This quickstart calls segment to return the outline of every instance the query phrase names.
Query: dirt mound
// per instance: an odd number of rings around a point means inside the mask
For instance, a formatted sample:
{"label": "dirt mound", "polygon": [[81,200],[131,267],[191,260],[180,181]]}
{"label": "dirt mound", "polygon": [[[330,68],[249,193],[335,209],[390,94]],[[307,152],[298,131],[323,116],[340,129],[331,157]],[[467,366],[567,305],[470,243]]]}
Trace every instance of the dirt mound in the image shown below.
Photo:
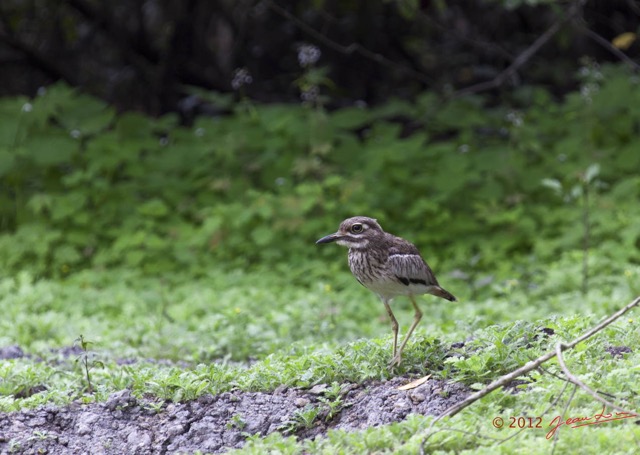
{"label": "dirt mound", "polygon": [[275,431],[296,435],[302,438],[321,436],[330,428],[354,430],[400,421],[410,414],[436,415],[467,396],[470,392],[463,385],[434,380],[407,391],[398,391],[397,387],[410,381],[406,378],[396,378],[387,382],[373,382],[362,384],[343,384],[339,398],[327,399],[327,387],[321,385],[308,390],[282,387],[272,393],[250,392],[229,392],[215,396],[207,395],[191,402],[166,404],[159,409],[150,401],[138,400],[127,390],[115,393],[104,403],[84,405],[75,403],[61,408],[49,406],[37,409],[0,415],[0,453],[75,454],[143,454],[190,453],[196,451],[218,453],[242,446],[248,435],[259,434],[264,436]]}

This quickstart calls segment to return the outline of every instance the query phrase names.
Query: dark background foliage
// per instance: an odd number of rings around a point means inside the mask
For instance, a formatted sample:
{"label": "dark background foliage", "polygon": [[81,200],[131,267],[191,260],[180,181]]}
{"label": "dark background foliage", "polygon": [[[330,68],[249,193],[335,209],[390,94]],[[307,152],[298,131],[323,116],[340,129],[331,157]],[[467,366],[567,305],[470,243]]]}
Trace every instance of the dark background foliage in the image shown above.
{"label": "dark background foliage", "polygon": [[[353,1],[321,0],[288,1],[266,0],[146,0],[3,0],[0,4],[0,94],[35,94],[39,87],[61,80],[72,86],[81,87],[122,109],[136,109],[157,115],[178,110],[190,120],[196,112],[221,109],[194,98],[192,87],[230,93],[236,68],[247,68],[254,82],[243,87],[243,94],[259,101],[296,101],[307,80],[301,80],[300,46],[310,42],[322,52],[317,66],[326,67],[326,90],[333,105],[350,104],[357,100],[376,105],[392,97],[411,99],[424,90],[454,91],[499,78],[487,87],[543,84],[559,95],[576,86],[574,75],[579,57],[590,56],[599,61],[620,59],[610,41],[624,33],[638,31],[640,13],[639,3],[629,0],[598,0],[571,2],[540,0],[472,0],[452,3],[441,0]],[[537,51],[518,66],[526,50],[547,32],[552,32]],[[625,52],[631,58],[637,57],[640,46],[633,42]],[[517,68],[499,76],[515,62]]]}
{"label": "dark background foliage", "polygon": [[517,0],[452,2],[436,1],[189,1],[3,0],[0,4],[0,212],[0,267],[14,271],[28,269],[47,276],[64,276],[85,268],[132,267],[151,273],[185,270],[198,274],[217,267],[282,267],[291,278],[305,277],[313,257],[335,254],[312,244],[346,216],[365,214],[379,218],[384,226],[439,254],[429,262],[442,261],[475,291],[478,275],[508,269],[532,277],[545,261],[577,253],[581,259],[597,244],[604,258],[638,262],[639,227],[630,214],[638,204],[640,93],[637,74],[639,8],[635,2]]}

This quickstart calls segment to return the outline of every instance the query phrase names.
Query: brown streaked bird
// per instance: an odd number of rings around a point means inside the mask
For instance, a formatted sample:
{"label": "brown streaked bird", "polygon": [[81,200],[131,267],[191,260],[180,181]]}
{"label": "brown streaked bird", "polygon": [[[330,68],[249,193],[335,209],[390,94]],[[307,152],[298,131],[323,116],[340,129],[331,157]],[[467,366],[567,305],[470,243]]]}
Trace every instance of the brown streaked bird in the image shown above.
{"label": "brown streaked bird", "polygon": [[[404,239],[385,232],[374,218],[356,216],[344,220],[336,233],[328,235],[316,241],[317,244],[335,242],[339,245],[349,247],[348,262],[352,273],[361,284],[378,295],[384,304],[390,319],[394,335],[393,346],[393,356],[389,367],[400,365],[403,350],[422,317],[422,313],[416,303],[414,295],[431,294],[450,301],[456,301],[455,297],[440,286],[434,274],[413,244]],[[398,333],[398,323],[390,307],[391,300],[402,295],[408,296],[415,310],[414,319],[399,349],[397,349]]]}

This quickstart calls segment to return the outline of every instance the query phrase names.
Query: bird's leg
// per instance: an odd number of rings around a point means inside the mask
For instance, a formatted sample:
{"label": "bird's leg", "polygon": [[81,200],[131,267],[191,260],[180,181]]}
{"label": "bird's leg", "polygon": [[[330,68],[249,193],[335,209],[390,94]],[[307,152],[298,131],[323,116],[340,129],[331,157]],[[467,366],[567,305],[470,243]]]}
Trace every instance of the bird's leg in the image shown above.
{"label": "bird's leg", "polygon": [[393,356],[396,356],[397,347],[398,331],[399,326],[397,321],[390,307],[388,299],[382,299],[389,317],[391,322],[392,329],[394,334],[393,347]]}
{"label": "bird's leg", "polygon": [[401,361],[401,357],[403,350],[410,338],[415,328],[420,321],[422,317],[422,313],[417,305],[413,296],[409,294],[409,298],[415,310],[414,318],[413,322],[408,331],[396,355],[394,353],[394,357],[391,362],[391,366],[395,365],[399,365]]}

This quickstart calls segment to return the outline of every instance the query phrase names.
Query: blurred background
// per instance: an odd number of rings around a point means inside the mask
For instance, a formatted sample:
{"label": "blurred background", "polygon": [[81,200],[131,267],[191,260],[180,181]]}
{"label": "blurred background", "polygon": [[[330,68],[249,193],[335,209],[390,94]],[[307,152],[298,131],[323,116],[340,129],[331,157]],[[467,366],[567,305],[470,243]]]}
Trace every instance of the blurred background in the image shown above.
{"label": "blurred background", "polygon": [[212,267],[244,270],[281,268],[293,282],[308,283],[346,269],[336,250],[315,248],[313,240],[334,230],[342,218],[360,213],[378,218],[384,228],[415,241],[431,264],[446,271],[472,296],[499,283],[515,283],[527,289],[548,280],[549,262],[576,267],[577,280],[558,284],[587,291],[590,276],[639,262],[640,226],[637,219],[640,120],[638,76],[640,6],[634,1],[481,0],[451,3],[440,0],[330,1],[189,1],[3,0],[0,9],[0,266],[8,273],[27,269],[39,277],[65,277],[82,270],[130,267],[146,274],[207,273]]}
{"label": "blurred background", "polygon": [[[635,39],[640,8],[635,1],[476,0],[453,4],[440,0],[329,1],[321,0],[292,2],[269,0],[214,1],[46,0],[5,0],[0,7],[0,95],[35,95],[38,89],[59,81],[84,90],[124,110],[137,110],[157,115],[175,111],[189,117],[202,111],[224,110],[224,106],[209,106],[190,95],[195,88],[229,94],[242,89],[243,95],[260,102],[299,102],[301,93],[317,87],[327,99],[326,104],[334,108],[355,103],[380,104],[392,98],[413,99],[426,89],[448,94],[497,78],[508,66],[518,65],[501,79],[504,90],[531,84],[547,87],[555,97],[577,88],[576,73],[584,56],[602,62],[636,58],[640,46]],[[238,72],[244,72],[252,82],[245,81]]]}

